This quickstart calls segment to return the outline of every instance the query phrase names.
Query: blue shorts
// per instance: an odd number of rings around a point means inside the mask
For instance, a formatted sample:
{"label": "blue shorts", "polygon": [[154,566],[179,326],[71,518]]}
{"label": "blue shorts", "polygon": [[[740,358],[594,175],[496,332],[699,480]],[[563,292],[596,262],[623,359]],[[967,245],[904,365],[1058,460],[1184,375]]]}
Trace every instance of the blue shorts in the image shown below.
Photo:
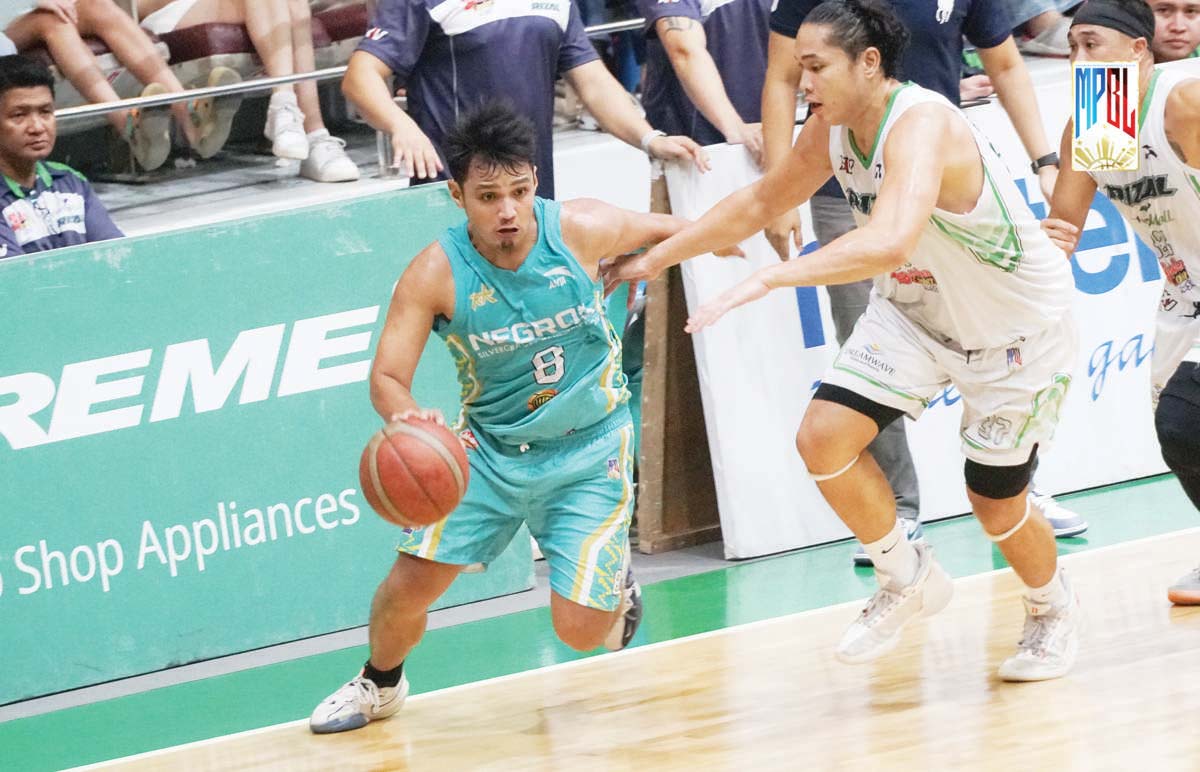
{"label": "blue shorts", "polygon": [[478,431],[474,437],[479,447],[468,449],[470,480],[464,500],[445,520],[421,530],[406,530],[398,551],[437,562],[458,565],[492,562],[501,554],[525,521],[549,564],[551,589],[562,597],[582,605],[608,611],[618,608],[622,590],[620,584],[633,505],[634,430],[628,409],[623,406],[598,424],[564,437],[519,447],[505,444]]}

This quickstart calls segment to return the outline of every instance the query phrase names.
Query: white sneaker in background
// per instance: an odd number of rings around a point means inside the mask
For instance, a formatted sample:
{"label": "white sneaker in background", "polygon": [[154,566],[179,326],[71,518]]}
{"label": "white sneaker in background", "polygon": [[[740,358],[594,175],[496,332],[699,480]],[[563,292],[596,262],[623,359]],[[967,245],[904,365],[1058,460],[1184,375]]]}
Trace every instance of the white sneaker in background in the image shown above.
{"label": "white sneaker in background", "polygon": [[303,127],[304,116],[297,103],[295,93],[288,91],[281,91],[273,94],[270,100],[264,134],[273,143],[272,150],[273,154],[281,159],[304,160],[309,156],[309,142]]}
{"label": "white sneaker in background", "polygon": [[300,176],[319,182],[331,183],[355,181],[359,179],[359,169],[345,152],[345,140],[331,136],[326,128],[310,133],[306,138],[309,144],[307,158],[302,161],[300,168]]}

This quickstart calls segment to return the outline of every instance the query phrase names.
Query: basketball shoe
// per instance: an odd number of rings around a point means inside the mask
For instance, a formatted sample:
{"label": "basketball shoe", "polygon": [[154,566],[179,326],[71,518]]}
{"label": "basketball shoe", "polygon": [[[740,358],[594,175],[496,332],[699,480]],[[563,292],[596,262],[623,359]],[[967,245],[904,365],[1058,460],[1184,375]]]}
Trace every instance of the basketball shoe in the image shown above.
{"label": "basketball shoe", "polygon": [[394,687],[381,687],[360,673],[358,676],[347,683],[319,704],[310,717],[310,729],[315,734],[335,733],[361,728],[371,721],[386,718],[400,710],[409,692],[408,680],[402,673],[400,682]]}
{"label": "basketball shoe", "polygon": [[1026,611],[1026,618],[1021,638],[1016,653],[1001,664],[998,675],[1004,680],[1019,682],[1047,680],[1062,677],[1072,668],[1077,657],[1079,644],[1078,635],[1082,620],[1078,599],[1065,574],[1061,577],[1068,590],[1068,602],[1061,606],[1036,604],[1026,597],[1022,598]]}
{"label": "basketball shoe", "polygon": [[1173,603],[1179,605],[1200,605],[1200,566],[1181,578],[1168,588],[1168,599]]}
{"label": "basketball shoe", "polygon": [[876,577],[880,587],[857,618],[845,632],[835,651],[835,656],[844,663],[855,664],[873,660],[891,651],[899,642],[899,634],[904,625],[917,615],[929,616],[943,609],[949,602],[954,591],[951,578],[934,559],[932,547],[923,542],[914,544],[919,560],[917,576],[910,585],[899,585],[888,575],[876,569]]}
{"label": "basketball shoe", "polygon": [[643,613],[642,593],[639,585],[634,577],[629,554],[631,548],[627,547],[622,583],[623,587],[619,610],[613,625],[604,641],[605,648],[611,651],[621,650],[628,645],[640,625]]}
{"label": "basketball shoe", "polygon": [[1031,503],[1040,510],[1051,525],[1056,538],[1064,538],[1077,536],[1087,531],[1089,524],[1082,516],[1064,507],[1049,495],[1042,493],[1035,488],[1031,487],[1028,496]]}
{"label": "basketball shoe", "polygon": [[[922,524],[917,518],[902,518],[905,526],[908,540],[914,544],[921,543],[925,543]],[[873,567],[873,561],[860,542],[852,558],[853,562],[856,567]]]}

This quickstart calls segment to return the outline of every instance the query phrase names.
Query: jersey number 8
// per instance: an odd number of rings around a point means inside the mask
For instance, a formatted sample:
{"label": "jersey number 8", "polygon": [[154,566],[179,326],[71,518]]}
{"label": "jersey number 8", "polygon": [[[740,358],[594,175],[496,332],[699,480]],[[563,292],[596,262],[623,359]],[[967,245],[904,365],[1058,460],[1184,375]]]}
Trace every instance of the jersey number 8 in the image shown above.
{"label": "jersey number 8", "polygon": [[564,353],[561,346],[553,346],[539,352],[533,356],[532,361],[535,381],[539,384],[553,384],[558,382],[565,376],[565,366]]}

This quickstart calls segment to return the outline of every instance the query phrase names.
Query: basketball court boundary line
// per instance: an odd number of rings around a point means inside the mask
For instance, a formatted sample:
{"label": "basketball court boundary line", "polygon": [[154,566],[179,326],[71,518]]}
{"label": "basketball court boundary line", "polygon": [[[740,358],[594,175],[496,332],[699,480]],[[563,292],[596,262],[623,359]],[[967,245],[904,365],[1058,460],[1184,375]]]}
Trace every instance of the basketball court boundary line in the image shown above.
{"label": "basketball court boundary line", "polygon": [[[419,694],[406,699],[406,704],[434,696],[502,682],[539,673],[548,673],[584,665],[601,657],[625,657],[670,646],[802,618],[816,613],[861,605],[865,600],[862,598],[721,628],[605,654],[591,656],[448,687]],[[305,717],[291,721],[149,751],[90,764],[84,766],[67,768],[64,772],[80,772],[101,769],[120,763],[149,760],[154,757],[183,750],[274,731],[292,726],[307,725],[309,718]],[[1060,556],[1059,561],[1072,561],[1077,558],[1099,554],[1168,538],[1200,534],[1200,526],[1196,526]],[[1012,571],[1010,566],[954,579],[956,594],[962,583],[974,582]]]}

